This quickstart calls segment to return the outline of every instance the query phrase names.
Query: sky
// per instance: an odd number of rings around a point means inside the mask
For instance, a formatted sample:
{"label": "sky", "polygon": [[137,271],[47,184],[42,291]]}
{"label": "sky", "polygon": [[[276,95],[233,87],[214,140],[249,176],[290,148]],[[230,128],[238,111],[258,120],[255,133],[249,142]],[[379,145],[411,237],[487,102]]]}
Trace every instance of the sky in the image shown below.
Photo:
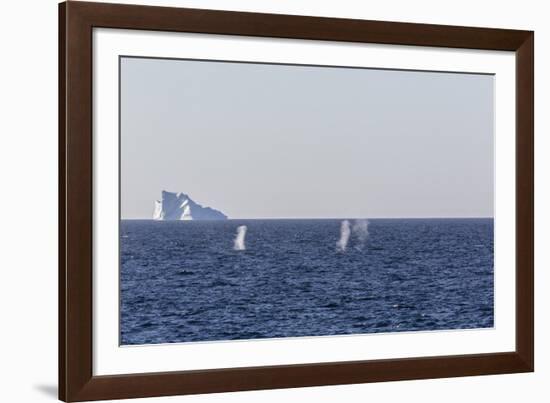
{"label": "sky", "polygon": [[220,210],[231,218],[343,218],[492,217],[494,180],[494,92],[492,75],[285,65],[122,57],[121,62],[121,215],[123,219],[150,218],[162,190],[186,193],[197,203]]}

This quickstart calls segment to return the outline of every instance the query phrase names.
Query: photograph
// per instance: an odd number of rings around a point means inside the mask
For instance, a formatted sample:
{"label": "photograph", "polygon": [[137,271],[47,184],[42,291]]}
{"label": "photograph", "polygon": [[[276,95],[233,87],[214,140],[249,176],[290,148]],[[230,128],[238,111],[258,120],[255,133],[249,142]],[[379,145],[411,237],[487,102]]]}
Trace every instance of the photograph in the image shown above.
{"label": "photograph", "polygon": [[433,0],[352,1],[150,0],[32,0],[0,3],[3,19],[0,160],[3,190],[1,307],[2,321],[0,403],[104,402],[199,403],[497,403],[547,403],[550,389],[550,317],[544,308],[550,306],[550,240],[545,223],[550,223],[550,113],[545,111],[550,104],[550,23],[547,3],[533,0],[441,3]]}
{"label": "photograph", "polygon": [[494,328],[494,196],[495,180],[494,74],[188,59],[119,56],[120,247],[120,299],[119,304],[120,346],[308,337],[347,336],[381,333],[460,331]]}

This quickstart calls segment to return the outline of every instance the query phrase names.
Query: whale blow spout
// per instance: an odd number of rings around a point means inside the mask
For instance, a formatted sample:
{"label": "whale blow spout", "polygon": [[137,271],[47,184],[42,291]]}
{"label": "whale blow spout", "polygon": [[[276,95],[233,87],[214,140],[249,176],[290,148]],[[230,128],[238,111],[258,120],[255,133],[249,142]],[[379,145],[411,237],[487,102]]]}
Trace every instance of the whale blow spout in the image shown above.
{"label": "whale blow spout", "polygon": [[245,239],[247,228],[247,226],[243,225],[242,225],[237,228],[236,238],[235,236],[234,243],[234,250],[245,250],[246,248],[245,243]]}
{"label": "whale blow spout", "polygon": [[337,241],[336,245],[338,250],[343,252],[346,250],[347,246],[350,236],[350,224],[348,220],[344,220],[341,224],[340,231],[340,239]]}
{"label": "whale blow spout", "polygon": [[361,251],[365,246],[367,239],[369,235],[368,228],[369,222],[365,219],[359,219],[354,222],[352,229],[353,232],[357,238],[358,242],[356,248]]}

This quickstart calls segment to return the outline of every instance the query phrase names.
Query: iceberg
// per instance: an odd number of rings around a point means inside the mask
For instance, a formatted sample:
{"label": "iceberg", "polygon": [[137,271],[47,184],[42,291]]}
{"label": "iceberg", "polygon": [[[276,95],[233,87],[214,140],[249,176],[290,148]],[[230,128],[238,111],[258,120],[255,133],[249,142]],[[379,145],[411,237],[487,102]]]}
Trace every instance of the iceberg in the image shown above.
{"label": "iceberg", "polygon": [[192,200],[187,194],[170,192],[162,190],[161,200],[156,200],[154,209],[153,218],[155,220],[181,220],[185,221],[192,220],[226,220],[227,216],[219,211],[209,207],[204,207]]}

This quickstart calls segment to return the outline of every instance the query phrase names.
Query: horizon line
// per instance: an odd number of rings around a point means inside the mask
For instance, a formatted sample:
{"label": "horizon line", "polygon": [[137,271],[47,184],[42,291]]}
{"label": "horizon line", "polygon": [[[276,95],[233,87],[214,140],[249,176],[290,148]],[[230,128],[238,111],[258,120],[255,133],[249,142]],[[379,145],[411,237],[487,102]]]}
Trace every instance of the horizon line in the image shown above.
{"label": "horizon line", "polygon": [[[356,220],[360,219],[364,220],[375,219],[494,219],[494,215],[492,216],[417,216],[413,217],[399,216],[388,217],[386,216],[364,217],[355,217],[351,216],[343,217],[260,217],[246,218],[242,217],[210,220],[187,220],[190,221],[224,221],[247,220],[347,220],[345,219]],[[136,218],[129,218],[119,217],[119,220],[140,220],[163,221],[186,221],[184,220],[156,220],[150,217]]]}

